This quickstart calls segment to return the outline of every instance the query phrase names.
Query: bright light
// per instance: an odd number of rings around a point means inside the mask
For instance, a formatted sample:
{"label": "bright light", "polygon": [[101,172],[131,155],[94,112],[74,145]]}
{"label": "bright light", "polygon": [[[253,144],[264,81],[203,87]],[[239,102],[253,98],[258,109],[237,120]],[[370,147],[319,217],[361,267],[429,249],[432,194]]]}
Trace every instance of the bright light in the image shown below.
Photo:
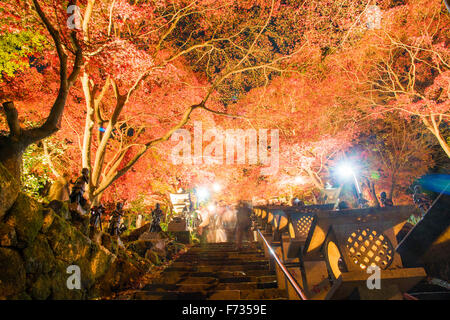
{"label": "bright light", "polygon": [[352,168],[347,164],[342,164],[338,169],[339,174],[344,177],[349,177],[354,176],[354,173],[353,168]]}
{"label": "bright light", "polygon": [[197,196],[199,201],[203,201],[207,199],[209,196],[209,191],[205,187],[201,187],[197,189]]}
{"label": "bright light", "polygon": [[294,180],[295,183],[298,184],[303,184],[305,182],[303,177],[301,176],[297,176]]}
{"label": "bright light", "polygon": [[215,209],[215,205],[213,204],[211,204],[208,206],[208,210],[211,212],[213,212]]}
{"label": "bright light", "polygon": [[354,170],[349,164],[343,164],[338,167],[338,171],[341,176],[346,178],[353,177],[356,189],[357,189],[358,194],[361,194],[361,190]]}
{"label": "bright light", "polygon": [[221,189],[221,185],[217,183],[214,183],[213,186],[213,191],[215,192],[219,192]]}

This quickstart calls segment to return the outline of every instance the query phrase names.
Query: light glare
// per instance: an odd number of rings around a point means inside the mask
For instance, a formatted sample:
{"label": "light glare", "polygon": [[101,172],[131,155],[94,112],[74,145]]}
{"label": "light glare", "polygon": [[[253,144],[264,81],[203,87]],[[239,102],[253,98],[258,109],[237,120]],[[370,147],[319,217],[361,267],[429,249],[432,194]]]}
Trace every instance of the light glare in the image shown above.
{"label": "light glare", "polygon": [[209,196],[209,191],[204,187],[200,187],[197,191],[197,195],[199,199],[199,201],[203,201],[207,199]]}

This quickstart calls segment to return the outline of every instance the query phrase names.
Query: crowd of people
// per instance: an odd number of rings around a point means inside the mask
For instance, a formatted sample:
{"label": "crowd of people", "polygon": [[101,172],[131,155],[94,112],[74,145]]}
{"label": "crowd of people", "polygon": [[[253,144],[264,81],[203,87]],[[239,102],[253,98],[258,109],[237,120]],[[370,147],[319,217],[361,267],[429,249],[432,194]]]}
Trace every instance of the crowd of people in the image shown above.
{"label": "crowd of people", "polygon": [[199,209],[199,214],[201,222],[197,230],[206,242],[213,243],[232,241],[231,236],[235,235],[236,248],[241,249],[243,240],[253,241],[252,226],[252,211],[247,203],[243,201],[239,201],[236,205],[228,205],[223,201],[219,201]]}

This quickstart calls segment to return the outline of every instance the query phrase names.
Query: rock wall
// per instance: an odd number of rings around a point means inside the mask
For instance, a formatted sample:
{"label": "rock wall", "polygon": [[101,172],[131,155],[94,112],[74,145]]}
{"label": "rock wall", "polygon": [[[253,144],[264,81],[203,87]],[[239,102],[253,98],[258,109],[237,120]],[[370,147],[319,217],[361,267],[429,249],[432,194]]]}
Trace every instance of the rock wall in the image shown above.
{"label": "rock wall", "polygon": [[[125,289],[131,284],[130,279],[135,279],[147,272],[152,263],[148,260],[140,258],[136,253],[128,251],[120,247],[109,235],[101,234],[100,240],[103,245],[94,242],[64,217],[67,213],[62,210],[56,212],[50,208],[45,208],[39,203],[25,195],[20,193],[13,205],[0,220],[0,287],[0,299],[90,299],[109,295],[116,291]],[[67,279],[71,274],[67,274],[67,268],[72,265],[79,266],[81,271],[81,290],[67,288]]]}
{"label": "rock wall", "polygon": [[[11,179],[7,171],[0,165],[0,184],[2,197],[0,203],[0,299],[89,299],[111,295],[114,292],[125,289],[131,285],[133,280],[138,278],[150,269],[152,263],[147,259],[141,258],[138,254],[118,246],[116,241],[104,233],[100,234],[98,242],[94,242],[88,237],[84,223],[80,223],[78,218],[78,227],[73,222],[68,211],[68,204],[62,202],[55,206],[46,207],[19,191],[13,184],[5,180]],[[67,272],[67,268],[72,265],[78,265],[81,271],[81,289],[68,290],[67,281],[71,274]]]}

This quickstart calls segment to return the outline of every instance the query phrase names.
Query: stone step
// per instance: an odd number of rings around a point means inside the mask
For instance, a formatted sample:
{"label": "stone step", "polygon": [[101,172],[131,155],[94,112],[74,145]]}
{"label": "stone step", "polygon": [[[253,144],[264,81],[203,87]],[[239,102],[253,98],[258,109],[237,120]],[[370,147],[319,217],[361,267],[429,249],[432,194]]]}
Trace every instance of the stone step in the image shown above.
{"label": "stone step", "polygon": [[239,260],[247,260],[245,261],[254,260],[259,260],[264,259],[264,254],[253,254],[251,255],[198,255],[191,255],[181,256],[176,260],[179,261],[188,261],[193,260],[191,261],[198,260],[202,261],[221,260],[228,260],[232,259]]}
{"label": "stone step", "polygon": [[217,280],[210,283],[187,283],[165,284],[160,283],[148,284],[144,286],[141,290],[145,291],[158,292],[176,291],[179,292],[215,292],[219,290],[251,290],[262,289],[277,288],[277,284],[276,280],[269,282],[243,282],[221,283]]}
{"label": "stone step", "polygon": [[216,290],[254,290],[261,289],[278,288],[277,280],[275,278],[273,281],[269,282],[237,282],[223,283],[219,283],[216,288]]}
{"label": "stone step", "polygon": [[190,274],[185,277],[180,276],[166,275],[162,274],[161,277],[151,280],[151,284],[186,284],[213,284],[217,283],[221,280],[215,277],[199,277],[191,276]]}
{"label": "stone step", "polygon": [[257,277],[247,276],[237,276],[225,278],[226,277],[222,278],[219,279],[221,283],[228,283],[249,282],[259,282],[257,283],[272,282],[277,280],[277,279],[276,275],[270,275],[268,276],[261,276]]}
{"label": "stone step", "polygon": [[230,271],[239,271],[246,272],[252,270],[264,270],[268,271],[268,264],[258,264],[254,265],[214,265],[192,266],[180,265],[174,266],[172,265],[165,270],[168,272],[174,271],[179,272],[207,272]]}
{"label": "stone step", "polygon": [[261,253],[257,253],[241,254],[237,253],[219,254],[192,254],[186,253],[181,256],[176,260],[179,261],[184,261],[192,259],[199,260],[204,260],[225,259],[245,259],[247,260],[260,259],[264,257],[264,253],[262,251]]}
{"label": "stone step", "polygon": [[224,275],[220,277],[194,276],[191,274],[186,277],[170,275],[163,275],[159,278],[151,280],[153,284],[203,284],[226,283],[239,283],[243,282],[266,283],[273,282],[277,280],[276,275],[266,276],[228,276]]}
{"label": "stone step", "polygon": [[222,255],[224,256],[233,255],[244,256],[253,255],[264,254],[264,251],[256,250],[241,251],[231,250],[223,250],[219,251],[215,250],[194,250],[190,249],[189,251],[185,253],[186,256],[190,256],[192,255],[199,256],[197,255],[204,256],[210,255],[213,256],[218,256]]}
{"label": "stone step", "polygon": [[129,292],[126,294],[119,297],[119,299],[126,300],[126,299],[143,300],[268,300],[277,299],[275,300],[283,299],[281,300],[287,299],[285,291],[274,288],[267,289],[237,290],[219,290],[212,292],[190,292],[168,291],[161,292],[149,291],[141,291]]}
{"label": "stone step", "polygon": [[276,288],[268,288],[270,289],[254,290],[240,290],[240,300],[266,300],[282,298],[287,298],[287,294],[286,290],[284,290]]}
{"label": "stone step", "polygon": [[278,289],[277,278],[275,272],[269,269],[269,260],[264,257],[264,252],[258,243],[246,243],[241,251],[236,250],[233,243],[221,243],[217,244],[205,244],[193,246],[163,271],[159,278],[150,280],[139,290],[125,292],[119,295],[117,299],[156,300],[256,300],[287,299],[285,290]]}
{"label": "stone step", "polygon": [[[196,249],[197,248],[206,248],[219,250],[225,248],[231,249],[235,249],[236,247],[237,246],[233,243],[229,243],[227,244],[211,244],[195,245],[190,248],[192,248]],[[259,243],[254,242],[254,243],[251,244],[247,243],[243,244],[241,247],[242,250],[248,249],[252,249],[259,248],[261,247]]]}
{"label": "stone step", "polygon": [[234,245],[226,246],[193,246],[188,250],[191,252],[200,252],[207,251],[222,252],[226,251],[241,252],[255,251],[264,250],[259,245],[255,244],[256,245],[250,245],[244,246],[239,250],[238,251]]}
{"label": "stone step", "polygon": [[221,265],[225,266],[230,265],[241,265],[245,266],[256,265],[268,265],[268,261],[263,259],[253,260],[239,259],[217,260],[208,260],[210,261],[204,260],[184,260],[177,260],[171,264],[175,267],[182,266],[210,266]]}
{"label": "stone step", "polygon": [[214,283],[206,284],[157,284],[159,283],[153,284],[148,284],[144,286],[141,290],[143,291],[156,292],[194,292],[204,292],[215,291],[218,285],[217,279]]}
{"label": "stone step", "polygon": [[205,277],[208,278],[229,279],[246,277],[251,279],[256,278],[263,278],[268,277],[268,278],[276,276],[275,271],[261,270],[249,270],[245,272],[241,271],[228,271],[206,272],[187,272],[165,271],[163,272],[160,279],[174,279],[171,281],[180,281],[180,279],[195,278],[201,278]]}

